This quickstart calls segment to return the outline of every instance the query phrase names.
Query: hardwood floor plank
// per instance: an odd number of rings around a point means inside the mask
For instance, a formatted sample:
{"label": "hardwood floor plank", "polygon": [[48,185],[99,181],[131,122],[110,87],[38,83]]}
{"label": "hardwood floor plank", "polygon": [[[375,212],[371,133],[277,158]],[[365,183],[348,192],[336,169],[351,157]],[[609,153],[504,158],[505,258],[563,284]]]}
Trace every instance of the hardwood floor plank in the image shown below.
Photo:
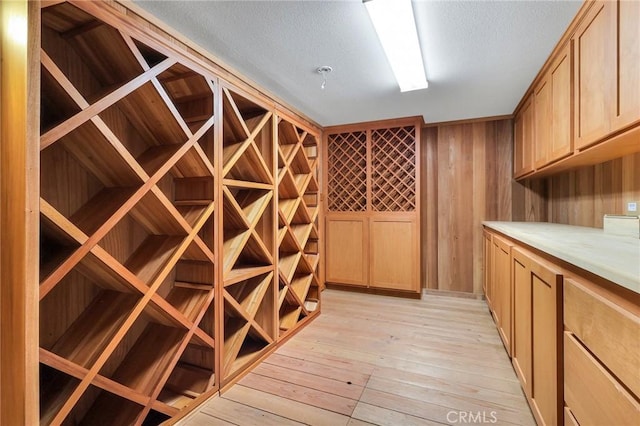
{"label": "hardwood floor plank", "polygon": [[484,413],[488,420],[493,412],[499,424],[534,425],[534,420],[485,302],[478,300],[429,295],[422,300],[411,300],[392,297],[327,290],[323,293],[322,314],[306,328],[302,330],[219,398],[225,400],[216,407],[215,399],[209,402],[201,415],[242,425],[273,424],[283,418],[281,424],[301,423],[311,425],[341,426],[392,425],[434,425],[455,423],[463,413]]}
{"label": "hardwood floor plank", "polygon": [[201,412],[198,412],[193,415],[189,417],[179,424],[187,426],[220,426],[239,425],[239,423],[234,423],[228,422]]}
{"label": "hardwood floor plank", "polygon": [[295,401],[265,392],[256,390],[239,384],[237,384],[223,394],[223,397],[237,402],[269,412],[296,421],[309,425],[326,426],[343,426],[347,424],[349,417],[344,415]]}
{"label": "hardwood floor plank", "polygon": [[278,365],[267,363],[262,363],[255,368],[252,373],[285,382],[301,386],[350,399],[357,401],[364,390],[364,386],[355,385],[351,382],[343,380],[337,380],[316,375],[305,372],[293,370],[286,364]]}
{"label": "hardwood floor plank", "polygon": [[[356,372],[349,366],[344,366],[340,362],[340,366],[336,367],[311,361],[307,359],[283,355],[278,351],[265,360],[265,363],[285,366],[291,370],[301,371],[327,378],[345,382],[350,382],[355,385],[364,387],[369,379],[370,375]],[[303,352],[301,356],[305,356],[307,352]]]}
{"label": "hardwood floor plank", "polygon": [[348,423],[347,426],[368,426],[375,425],[374,423],[370,423],[365,421],[353,418],[351,418]]}
{"label": "hardwood floor plank", "polygon": [[382,408],[377,406],[359,402],[354,411],[353,416],[354,419],[361,420],[375,425],[384,426],[439,426],[443,424],[406,414],[395,410]]}
{"label": "hardwood floor plank", "polygon": [[507,422],[512,424],[525,425],[531,425],[525,419],[531,415],[525,403],[518,410],[504,405],[499,401],[489,402],[448,393],[426,387],[417,386],[390,379],[384,379],[373,376],[369,382],[367,388],[420,402],[420,401],[444,407],[449,411],[456,410],[463,410],[467,412],[480,412],[495,413],[495,417],[501,422]]}
{"label": "hardwood floor plank", "polygon": [[480,388],[476,386],[458,382],[445,378],[439,378],[427,375],[401,371],[392,369],[384,369],[382,368],[375,371],[376,378],[383,378],[394,380],[413,385],[437,390],[467,398],[474,398],[491,404],[500,401],[504,406],[519,410],[528,409],[528,406],[521,391],[516,393],[505,392],[488,389]]}
{"label": "hardwood floor plank", "polygon": [[222,396],[213,400],[204,407],[200,412],[230,423],[241,425],[281,426],[294,426],[303,424],[284,417],[233,401]]}
{"label": "hardwood floor plank", "polygon": [[251,372],[238,383],[244,386],[303,403],[330,411],[345,415],[350,416],[358,400],[346,398],[300,385],[259,375]]}

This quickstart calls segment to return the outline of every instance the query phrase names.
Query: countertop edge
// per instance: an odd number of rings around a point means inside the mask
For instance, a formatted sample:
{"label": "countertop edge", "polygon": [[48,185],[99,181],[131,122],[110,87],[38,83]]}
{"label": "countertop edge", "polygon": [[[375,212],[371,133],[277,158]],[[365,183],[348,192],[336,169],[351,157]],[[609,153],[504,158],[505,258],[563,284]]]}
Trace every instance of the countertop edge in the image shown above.
{"label": "countertop edge", "polygon": [[[539,222],[512,222],[482,221],[483,226],[503,234],[509,238],[532,247],[548,255],[587,271],[634,292],[640,294],[640,239],[604,233],[603,229]],[[619,248],[623,252],[618,252],[612,256],[606,246]]]}

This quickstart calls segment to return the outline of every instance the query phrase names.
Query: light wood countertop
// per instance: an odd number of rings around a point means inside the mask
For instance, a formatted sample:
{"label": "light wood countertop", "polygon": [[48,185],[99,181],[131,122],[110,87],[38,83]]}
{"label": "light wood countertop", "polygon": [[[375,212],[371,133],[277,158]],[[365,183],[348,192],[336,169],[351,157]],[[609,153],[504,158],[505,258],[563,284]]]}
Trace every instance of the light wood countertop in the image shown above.
{"label": "light wood countertop", "polygon": [[548,254],[640,294],[640,239],[636,238],[609,234],[598,228],[583,227],[549,223],[531,222],[506,222],[486,221],[482,223],[487,227]]}

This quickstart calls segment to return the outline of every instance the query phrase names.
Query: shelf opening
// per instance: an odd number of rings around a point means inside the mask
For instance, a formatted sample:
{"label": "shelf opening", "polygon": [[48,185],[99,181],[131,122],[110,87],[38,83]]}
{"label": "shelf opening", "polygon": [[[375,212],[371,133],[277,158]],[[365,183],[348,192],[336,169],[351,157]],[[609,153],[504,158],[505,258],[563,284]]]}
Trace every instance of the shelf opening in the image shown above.
{"label": "shelf opening", "polygon": [[143,72],[142,68],[122,37],[119,31],[68,3],[60,4],[42,9],[42,47],[86,100],[92,102],[99,99]]}
{"label": "shelf opening", "polygon": [[113,380],[143,395],[149,395],[160,382],[163,374],[174,359],[186,334],[187,330],[177,326],[168,326],[155,321],[168,321],[156,313],[151,304],[145,308],[145,313],[138,318],[134,324],[128,331],[101,370],[100,374]]}
{"label": "shelf opening", "polygon": [[76,103],[49,72],[44,66],[41,66],[41,78],[40,129],[40,133],[43,134],[54,127],[81,111],[80,107]]}
{"label": "shelf opening", "polygon": [[65,420],[63,424],[76,425],[106,426],[109,425],[129,425],[134,424],[142,413],[144,407],[120,395],[116,395],[101,389],[94,386],[89,386]]}
{"label": "shelf opening", "polygon": [[108,285],[110,280],[92,279],[79,272],[79,266],[66,275],[40,302],[40,346],[45,349],[79,365],[86,368],[90,368],[121,327],[140,298],[140,294],[116,291]]}
{"label": "shelf opening", "polygon": [[176,64],[158,76],[159,81],[184,120],[193,132],[197,131],[214,113],[214,95],[212,89],[212,83],[200,74],[181,64]]}
{"label": "shelf opening", "polygon": [[40,240],[39,263],[40,283],[62,264],[80,245],[80,244],[68,235],[57,225],[41,214],[40,217]]}
{"label": "shelf opening", "polygon": [[145,44],[133,38],[133,41],[138,50],[146,62],[149,67],[153,67],[158,64],[167,59],[167,56],[159,52]]}
{"label": "shelf opening", "polygon": [[44,364],[40,363],[39,367],[40,387],[39,385],[40,417],[40,424],[50,424],[53,419],[79,384],[80,380]]}

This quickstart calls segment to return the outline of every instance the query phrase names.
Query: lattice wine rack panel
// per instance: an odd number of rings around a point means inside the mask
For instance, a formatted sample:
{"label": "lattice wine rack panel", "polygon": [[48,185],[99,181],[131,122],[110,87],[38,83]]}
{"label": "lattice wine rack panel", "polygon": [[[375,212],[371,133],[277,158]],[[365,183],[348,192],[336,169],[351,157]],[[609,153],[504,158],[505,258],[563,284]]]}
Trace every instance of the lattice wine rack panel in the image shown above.
{"label": "lattice wine rack panel", "polygon": [[293,330],[300,321],[319,312],[319,283],[318,272],[319,256],[318,227],[319,223],[318,146],[318,136],[303,130],[281,117],[278,126],[278,178],[279,200],[278,207],[279,287],[278,299],[279,327],[281,335]]}
{"label": "lattice wine rack panel", "polygon": [[235,90],[224,87],[223,92],[223,153],[222,157],[223,197],[222,233],[223,237],[223,277],[224,281],[223,302],[222,383],[226,383],[232,379],[249,363],[254,361],[277,340],[277,328],[275,310],[275,294],[277,282],[275,276],[275,194],[274,114],[266,107]]}
{"label": "lattice wine rack panel", "polygon": [[42,9],[41,114],[40,396],[41,424],[156,424],[174,415],[200,395],[218,386],[215,358],[214,294],[216,287],[214,228],[215,203],[214,81],[183,63],[168,57],[72,5],[63,3]]}
{"label": "lattice wine rack panel", "polygon": [[373,211],[386,212],[384,211],[403,212],[415,211],[416,206],[416,163],[415,130],[414,126],[383,129],[375,129],[371,131],[372,171],[372,177],[371,206]]}
{"label": "lattice wine rack panel", "polygon": [[366,142],[367,136],[365,131],[351,132],[328,135],[328,172],[327,176],[328,182],[328,210],[338,212],[342,211],[361,212],[367,210],[367,146]]}

